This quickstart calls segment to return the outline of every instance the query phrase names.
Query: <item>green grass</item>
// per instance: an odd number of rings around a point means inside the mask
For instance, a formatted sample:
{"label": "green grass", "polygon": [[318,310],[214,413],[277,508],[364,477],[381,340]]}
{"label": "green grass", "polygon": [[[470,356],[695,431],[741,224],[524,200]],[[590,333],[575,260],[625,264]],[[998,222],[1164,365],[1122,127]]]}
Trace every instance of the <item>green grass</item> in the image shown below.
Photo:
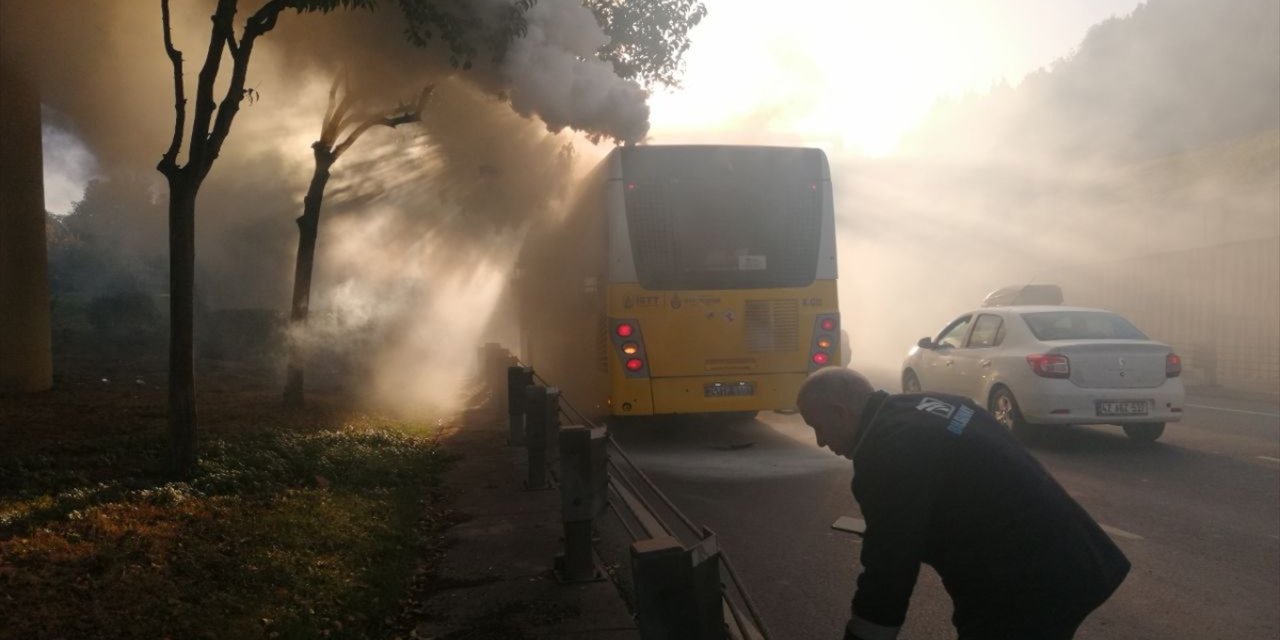
{"label": "green grass", "polygon": [[428,428],[362,417],[299,427],[273,424],[267,414],[261,422],[242,415],[234,428],[216,429],[203,440],[200,470],[185,482],[168,482],[163,475],[165,442],[155,429],[101,426],[65,439],[48,438],[0,458],[0,628],[0,638],[372,638],[387,637],[414,575],[452,521],[436,487],[448,461]]}

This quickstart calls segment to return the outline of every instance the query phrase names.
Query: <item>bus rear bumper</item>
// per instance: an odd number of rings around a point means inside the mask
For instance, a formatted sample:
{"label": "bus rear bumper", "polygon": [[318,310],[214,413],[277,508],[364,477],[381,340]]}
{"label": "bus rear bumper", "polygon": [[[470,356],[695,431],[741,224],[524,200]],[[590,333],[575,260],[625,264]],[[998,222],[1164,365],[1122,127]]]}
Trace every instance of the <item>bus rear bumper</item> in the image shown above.
{"label": "bus rear bumper", "polygon": [[[651,379],[653,414],[684,414],[794,409],[797,392],[808,373],[796,373],[715,375],[683,377],[660,377]],[[614,414],[627,415],[614,406]],[[742,395],[744,387],[750,389],[749,395]]]}

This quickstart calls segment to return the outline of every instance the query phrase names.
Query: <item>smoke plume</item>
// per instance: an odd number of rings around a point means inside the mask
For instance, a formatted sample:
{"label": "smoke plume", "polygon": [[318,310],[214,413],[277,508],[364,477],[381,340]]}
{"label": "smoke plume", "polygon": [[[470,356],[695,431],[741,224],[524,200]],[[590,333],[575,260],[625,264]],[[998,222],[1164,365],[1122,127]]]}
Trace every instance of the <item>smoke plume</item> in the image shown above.
{"label": "smoke plume", "polygon": [[[405,408],[442,407],[456,402],[504,284],[524,227],[552,214],[571,185],[579,153],[602,153],[563,129],[622,140],[640,140],[648,129],[646,94],[595,60],[595,49],[608,41],[590,13],[571,1],[544,0],[527,13],[528,37],[514,41],[504,65],[480,54],[469,72],[455,69],[443,44],[415,47],[405,41],[403,20],[393,2],[375,12],[336,11],[327,15],[283,13],[276,29],[259,39],[246,84],[251,89],[197,203],[197,300],[204,310],[261,309],[282,318],[288,307],[297,237],[295,222],[313,166],[311,143],[318,139],[330,85],[340,75],[366,113],[388,113],[429,85],[437,87],[420,124],[369,131],[334,167],[322,215],[312,299],[313,320],[306,336],[318,348],[308,364],[316,372],[342,360],[367,373],[358,387],[380,401]],[[164,54],[159,2],[5,0],[3,18],[18,23],[16,48],[28,52],[50,117],[49,166],[91,167],[101,181],[118,181],[142,192],[132,200],[105,188],[88,195],[80,210],[102,217],[108,234],[113,207],[140,198],[156,205],[128,218],[138,238],[154,238],[157,246],[135,247],[151,266],[165,253],[164,182],[153,168],[173,133],[173,72]],[[208,39],[213,0],[173,1],[173,42],[184,54],[187,93],[190,97]],[[243,0],[237,18],[242,21],[261,4]],[[156,282],[151,272],[110,282]],[[57,144],[66,135],[82,144]],[[74,155],[82,145],[94,158]]]}
{"label": "smoke plume", "polygon": [[610,38],[601,31],[592,12],[576,0],[543,0],[527,12],[528,33],[512,44],[502,68],[504,79],[510,90],[512,105],[521,115],[538,115],[553,132],[568,127],[633,143],[643,139],[649,129],[647,95],[637,83],[617,78],[610,64],[597,58],[595,53],[608,43]]}

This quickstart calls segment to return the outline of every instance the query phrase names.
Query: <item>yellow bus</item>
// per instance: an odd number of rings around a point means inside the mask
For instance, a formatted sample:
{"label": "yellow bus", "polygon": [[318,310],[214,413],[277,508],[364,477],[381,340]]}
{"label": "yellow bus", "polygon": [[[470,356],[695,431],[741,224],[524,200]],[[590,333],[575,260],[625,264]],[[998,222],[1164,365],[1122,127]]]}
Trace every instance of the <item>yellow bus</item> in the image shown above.
{"label": "yellow bus", "polygon": [[824,366],[841,364],[835,232],[830,169],[824,152],[810,148],[743,146],[651,146],[618,147],[587,176],[563,221],[531,234],[518,265],[516,285],[522,333],[520,353],[548,383],[561,388],[562,398],[589,417],[724,413],[739,414],[793,408],[797,388],[809,373]]}

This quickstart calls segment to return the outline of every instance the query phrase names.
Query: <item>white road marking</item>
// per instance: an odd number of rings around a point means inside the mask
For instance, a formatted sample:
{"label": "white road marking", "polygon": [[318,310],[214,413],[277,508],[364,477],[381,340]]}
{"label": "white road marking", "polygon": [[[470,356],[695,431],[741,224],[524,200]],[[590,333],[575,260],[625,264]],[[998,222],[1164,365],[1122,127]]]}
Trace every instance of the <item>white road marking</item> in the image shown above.
{"label": "white road marking", "polygon": [[866,525],[865,520],[848,516],[841,516],[831,525],[832,529],[856,534],[861,537],[865,535]]}
{"label": "white road marking", "polygon": [[1273,462],[1280,463],[1280,458],[1277,458],[1269,456],[1260,455],[1256,458],[1263,460]]}
{"label": "white road marking", "polygon": [[1099,526],[1108,533],[1114,536],[1134,540],[1145,540],[1143,536],[1119,529],[1105,524],[1099,523]]}
{"label": "white road marking", "polygon": [[1193,408],[1218,411],[1241,414],[1280,418],[1280,414],[1254,411],[1234,409],[1227,408],[1193,404],[1184,404],[1184,406]]}

